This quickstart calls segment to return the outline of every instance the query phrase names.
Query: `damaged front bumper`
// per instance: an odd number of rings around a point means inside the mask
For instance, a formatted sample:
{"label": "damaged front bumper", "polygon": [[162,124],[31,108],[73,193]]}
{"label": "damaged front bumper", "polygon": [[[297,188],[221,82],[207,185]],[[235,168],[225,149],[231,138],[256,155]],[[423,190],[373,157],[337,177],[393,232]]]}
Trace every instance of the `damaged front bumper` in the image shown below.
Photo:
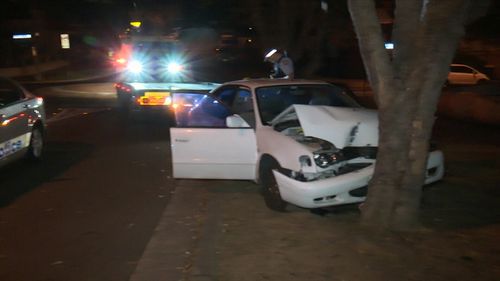
{"label": "damaged front bumper", "polygon": [[[300,207],[307,208],[315,208],[363,202],[366,198],[360,190],[366,187],[372,177],[374,170],[374,164],[364,168],[348,173],[329,178],[306,182],[296,180],[285,175],[275,170],[273,172],[277,182],[282,199]],[[429,153],[425,185],[442,179],[444,172],[444,158],[441,151],[434,151]]]}

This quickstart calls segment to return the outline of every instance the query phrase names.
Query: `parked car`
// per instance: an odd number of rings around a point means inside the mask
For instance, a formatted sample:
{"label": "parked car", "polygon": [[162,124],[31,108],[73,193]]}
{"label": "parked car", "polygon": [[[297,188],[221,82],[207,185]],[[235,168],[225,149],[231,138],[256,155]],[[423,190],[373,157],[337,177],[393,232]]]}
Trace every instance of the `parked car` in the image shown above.
{"label": "parked car", "polygon": [[475,69],[467,65],[461,64],[452,64],[450,67],[450,71],[447,80],[447,84],[452,85],[473,85],[484,82],[490,80],[490,79],[486,74],[482,73]]}
{"label": "parked car", "polygon": [[[260,183],[266,204],[271,210],[284,211],[289,203],[306,208],[317,208],[365,201],[366,188],[374,170],[378,143],[378,119],[376,111],[363,108],[340,87],[320,81],[277,79],[256,79],[230,82],[226,83],[207,94],[184,91],[177,92],[173,96],[175,107],[176,126],[170,129],[174,178],[225,179],[252,180]],[[429,152],[426,183],[435,182],[443,177],[443,155],[441,151]]]}
{"label": "parked car", "polygon": [[19,158],[25,157],[30,159],[37,160],[41,158],[43,150],[45,129],[45,112],[43,99],[35,96],[14,81],[0,77],[0,167]]}

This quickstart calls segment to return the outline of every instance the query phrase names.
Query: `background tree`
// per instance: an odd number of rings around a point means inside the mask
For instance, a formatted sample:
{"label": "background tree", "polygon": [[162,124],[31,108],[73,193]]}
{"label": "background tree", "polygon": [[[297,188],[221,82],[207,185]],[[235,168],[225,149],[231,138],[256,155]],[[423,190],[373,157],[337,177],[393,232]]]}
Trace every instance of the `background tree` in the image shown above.
{"label": "background tree", "polygon": [[366,72],[379,110],[379,146],[375,173],[370,183],[367,201],[362,208],[362,223],[366,225],[397,229],[410,229],[418,226],[418,213],[426,169],[426,164],[431,134],[438,101],[459,41],[465,32],[465,24],[477,18],[486,11],[489,1],[456,0],[395,0],[394,21],[392,36],[395,47],[392,54],[385,50],[381,27],[375,6],[374,0],[348,0],[350,10]]}

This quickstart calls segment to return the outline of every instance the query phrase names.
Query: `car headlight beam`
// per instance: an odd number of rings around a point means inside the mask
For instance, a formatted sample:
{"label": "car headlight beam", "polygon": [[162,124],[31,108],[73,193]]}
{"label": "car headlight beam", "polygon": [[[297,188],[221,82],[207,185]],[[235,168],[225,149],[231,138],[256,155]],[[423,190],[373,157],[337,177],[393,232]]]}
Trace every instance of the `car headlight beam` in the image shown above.
{"label": "car headlight beam", "polygon": [[169,62],[167,66],[167,71],[172,74],[176,74],[181,72],[183,69],[184,68],[182,64],[175,62]]}
{"label": "car headlight beam", "polygon": [[127,66],[127,68],[129,71],[137,74],[142,72],[143,70],[143,65],[140,61],[136,60],[133,60],[132,62],[131,60]]}

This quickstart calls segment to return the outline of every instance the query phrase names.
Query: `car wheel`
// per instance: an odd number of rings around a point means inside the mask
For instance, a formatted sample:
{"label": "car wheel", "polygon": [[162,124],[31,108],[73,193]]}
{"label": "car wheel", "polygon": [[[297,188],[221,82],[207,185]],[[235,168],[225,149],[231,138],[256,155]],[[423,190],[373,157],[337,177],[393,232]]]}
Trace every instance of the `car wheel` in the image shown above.
{"label": "car wheel", "polygon": [[35,126],[32,131],[29,144],[28,151],[26,157],[30,160],[34,160],[36,161],[41,159],[43,154],[44,144],[44,137],[43,132],[40,126]]}
{"label": "car wheel", "polygon": [[278,163],[274,161],[270,161],[262,164],[260,172],[260,181],[262,190],[261,190],[267,207],[272,210],[280,212],[285,212],[288,205],[288,203],[283,200],[280,194],[277,182],[273,173],[273,169],[281,169]]}

